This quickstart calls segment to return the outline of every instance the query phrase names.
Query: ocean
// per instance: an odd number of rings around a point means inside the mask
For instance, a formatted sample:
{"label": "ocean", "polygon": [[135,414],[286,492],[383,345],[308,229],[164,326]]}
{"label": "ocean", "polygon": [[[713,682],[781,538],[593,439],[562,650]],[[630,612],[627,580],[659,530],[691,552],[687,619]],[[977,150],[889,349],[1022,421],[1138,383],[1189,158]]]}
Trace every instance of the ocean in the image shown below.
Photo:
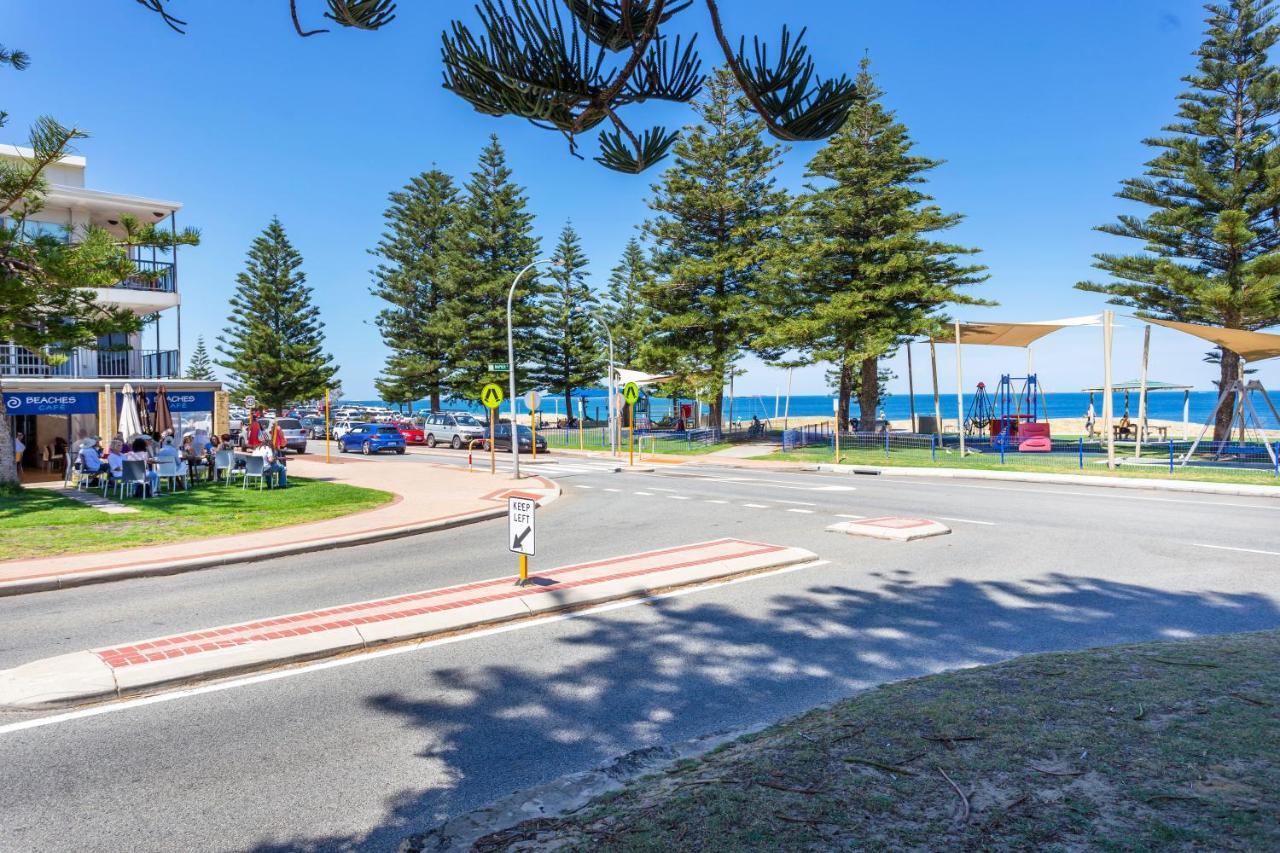
{"label": "ocean", "polygon": [[[789,407],[785,397],[737,395],[732,402],[734,420],[748,420],[754,415],[763,419],[780,418],[787,412],[794,417],[832,416],[832,397],[824,395],[797,395],[791,397]],[[1084,417],[1091,395],[1083,392],[1046,393],[1043,404],[1047,419]],[[1148,392],[1148,417],[1157,420],[1179,421],[1183,419],[1184,394],[1180,391]],[[1209,417],[1217,400],[1217,391],[1191,391],[1189,401],[1189,416],[1192,424],[1201,424]],[[910,416],[910,400],[907,395],[890,395],[882,401],[882,407],[889,420],[907,420]],[[1280,424],[1256,393],[1253,401],[1265,428],[1280,429]],[[545,396],[541,407],[545,417],[550,417],[563,411],[563,399]],[[956,414],[955,394],[943,394],[940,398],[943,418],[954,421]],[[931,415],[933,408],[932,395],[918,393],[915,397],[916,414]],[[659,418],[671,413],[673,401],[655,398],[651,401],[653,417]],[[483,413],[483,408],[474,401],[446,401],[442,407]],[[587,400],[588,415],[598,419],[605,411],[605,401],[600,395]],[[1114,404],[1117,418],[1125,411],[1125,393],[1115,393]],[[1137,418],[1138,395],[1135,390],[1129,394],[1129,410],[1131,418]],[[389,404],[376,400],[344,400],[340,404],[385,406]],[[1101,393],[1094,396],[1096,413],[1101,416]],[[412,404],[413,411],[429,408],[426,400]],[[964,405],[967,414],[973,395],[965,394]],[[528,411],[521,401],[519,411]],[[1273,398],[1280,408],[1280,397]]]}

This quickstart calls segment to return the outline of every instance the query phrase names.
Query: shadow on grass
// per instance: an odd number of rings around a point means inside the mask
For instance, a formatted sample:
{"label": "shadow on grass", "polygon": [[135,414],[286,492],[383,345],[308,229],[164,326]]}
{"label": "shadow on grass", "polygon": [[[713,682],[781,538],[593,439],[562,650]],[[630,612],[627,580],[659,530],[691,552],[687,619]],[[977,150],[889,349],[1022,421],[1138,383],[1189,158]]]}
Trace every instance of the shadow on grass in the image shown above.
{"label": "shadow on grass", "polygon": [[[431,654],[418,655],[419,676],[412,688],[390,691],[369,700],[372,708],[421,730],[423,777],[443,767],[446,784],[418,788],[407,778],[398,794],[388,797],[382,822],[361,836],[300,838],[262,844],[257,850],[394,850],[402,838],[510,792],[599,765],[629,750],[796,713],[886,681],[1006,659],[1017,654],[1278,627],[1280,612],[1268,597],[1259,594],[1181,593],[1099,579],[1052,574],[1025,583],[978,583],[954,579],[942,585],[919,585],[907,570],[880,576],[881,588],[870,592],[841,585],[810,584],[769,601],[767,618],[749,619],[722,605],[685,598],[653,602],[661,618],[649,620],[642,609],[580,619],[557,643],[555,666],[513,664],[480,668],[433,669]],[[501,638],[518,655],[519,633]]]}

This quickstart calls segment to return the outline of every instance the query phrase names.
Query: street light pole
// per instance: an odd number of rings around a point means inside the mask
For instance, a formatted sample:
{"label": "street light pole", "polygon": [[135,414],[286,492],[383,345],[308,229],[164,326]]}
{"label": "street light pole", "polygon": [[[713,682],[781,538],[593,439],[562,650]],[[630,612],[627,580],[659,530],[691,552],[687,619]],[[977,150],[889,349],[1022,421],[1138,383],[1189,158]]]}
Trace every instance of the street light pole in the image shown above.
{"label": "street light pole", "polygon": [[[513,476],[516,480],[520,479],[520,469],[516,387],[516,373],[515,369],[512,312],[514,292],[521,278],[536,265],[543,263],[559,264],[551,259],[537,259],[526,266],[516,275],[509,290],[507,301],[507,331],[509,386],[511,413],[511,445],[513,464]],[[491,436],[489,440],[494,441],[497,436]]]}

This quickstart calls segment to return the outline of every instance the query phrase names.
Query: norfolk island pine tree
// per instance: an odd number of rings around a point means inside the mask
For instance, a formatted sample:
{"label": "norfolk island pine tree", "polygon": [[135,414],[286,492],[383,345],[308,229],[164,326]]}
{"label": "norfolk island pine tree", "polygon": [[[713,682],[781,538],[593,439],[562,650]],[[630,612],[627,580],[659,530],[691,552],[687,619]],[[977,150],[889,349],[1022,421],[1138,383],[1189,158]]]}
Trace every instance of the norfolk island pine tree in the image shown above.
{"label": "norfolk island pine tree", "polygon": [[[1109,294],[1111,303],[1135,309],[1139,315],[1233,329],[1257,330],[1280,324],[1280,188],[1280,141],[1275,130],[1280,111],[1280,70],[1267,59],[1280,37],[1271,0],[1231,0],[1206,6],[1208,25],[1195,72],[1183,78],[1190,88],[1179,96],[1177,120],[1163,128],[1167,135],[1144,140],[1158,152],[1147,164],[1145,176],[1124,181],[1117,197],[1147,207],[1145,215],[1127,214],[1097,230],[1143,242],[1142,254],[1098,254],[1094,265],[1117,281],[1078,283],[1078,289]],[[1220,387],[1239,376],[1240,357],[1224,347],[1218,359]],[[1214,441],[1228,438],[1234,406],[1220,407],[1214,429]]]}
{"label": "norfolk island pine tree", "polygon": [[942,212],[920,188],[941,161],[915,155],[907,128],[881,102],[882,94],[864,58],[855,82],[861,95],[842,128],[808,162],[806,191],[792,205],[770,263],[773,292],[769,301],[777,315],[762,338],[769,346],[802,354],[807,361],[832,363],[838,398],[838,423],[849,423],[850,395],[857,393],[861,423],[874,423],[886,376],[879,359],[893,353],[905,338],[936,332],[943,319],[939,312],[944,304],[993,304],[959,290],[986,280],[985,266],[959,264],[957,257],[978,250],[935,240],[930,235],[956,226],[962,216]]}
{"label": "norfolk island pine tree", "polygon": [[189,380],[212,381],[216,379],[212,362],[204,341],[203,335],[199,335],[184,377]]}
{"label": "norfolk island pine tree", "polygon": [[262,407],[280,412],[291,402],[321,397],[334,383],[336,369],[324,348],[324,336],[318,308],[312,303],[312,291],[301,268],[303,259],[292,245],[279,219],[274,217],[260,235],[254,239],[247,254],[245,269],[237,277],[227,324],[218,340],[223,359],[216,363],[228,371],[232,392],[239,398],[252,394]]}
{"label": "norfolk island pine tree", "polygon": [[385,226],[378,245],[369,252],[380,260],[372,272],[374,284],[370,291],[387,303],[375,320],[390,351],[380,378],[374,383],[383,399],[404,402],[429,397],[432,410],[439,410],[447,376],[451,342],[442,332],[443,305],[451,296],[449,289],[447,238],[458,217],[460,201],[452,177],[435,167],[412,178],[404,187],[389,194],[389,204],[383,215]]}
{"label": "norfolk island pine tree", "polygon": [[537,342],[538,362],[531,376],[536,383],[563,398],[567,415],[572,415],[572,391],[596,381],[607,372],[606,361],[596,322],[590,314],[598,308],[597,300],[586,281],[589,260],[582,249],[579,236],[571,223],[565,223],[552,257],[558,264],[549,271],[540,310],[541,318]]}
{"label": "norfolk island pine tree", "polygon": [[676,376],[673,386],[701,389],[711,401],[711,422],[718,426],[723,422],[724,384],[730,368],[758,339],[769,319],[761,309],[765,287],[763,264],[769,243],[775,238],[788,197],[773,177],[780,160],[780,148],[764,141],[765,128],[737,90],[728,71],[721,69],[712,75],[694,107],[701,121],[685,129],[674,149],[674,163],[664,171],[649,206],[658,214],[643,226],[652,241],[654,279],[642,289],[644,309],[651,325],[642,350],[642,360],[653,368]]}
{"label": "norfolk island pine tree", "polygon": [[632,237],[626,245],[619,263],[612,268],[601,309],[612,333],[615,349],[615,357],[619,365],[631,368],[641,366],[640,356],[643,343],[649,328],[648,317],[643,304],[643,289],[652,283],[653,274],[643,247],[638,238]]}

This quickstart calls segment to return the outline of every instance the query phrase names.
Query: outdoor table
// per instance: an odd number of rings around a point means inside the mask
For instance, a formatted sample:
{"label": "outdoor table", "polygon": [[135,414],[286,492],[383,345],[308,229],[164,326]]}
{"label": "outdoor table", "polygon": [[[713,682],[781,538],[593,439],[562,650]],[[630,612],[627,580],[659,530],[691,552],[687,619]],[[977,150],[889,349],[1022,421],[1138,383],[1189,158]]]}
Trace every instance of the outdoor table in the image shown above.
{"label": "outdoor table", "polygon": [[1118,425],[1113,425],[1113,437],[1118,440],[1130,437],[1136,438],[1136,426],[1132,425],[1125,426],[1116,424]]}

